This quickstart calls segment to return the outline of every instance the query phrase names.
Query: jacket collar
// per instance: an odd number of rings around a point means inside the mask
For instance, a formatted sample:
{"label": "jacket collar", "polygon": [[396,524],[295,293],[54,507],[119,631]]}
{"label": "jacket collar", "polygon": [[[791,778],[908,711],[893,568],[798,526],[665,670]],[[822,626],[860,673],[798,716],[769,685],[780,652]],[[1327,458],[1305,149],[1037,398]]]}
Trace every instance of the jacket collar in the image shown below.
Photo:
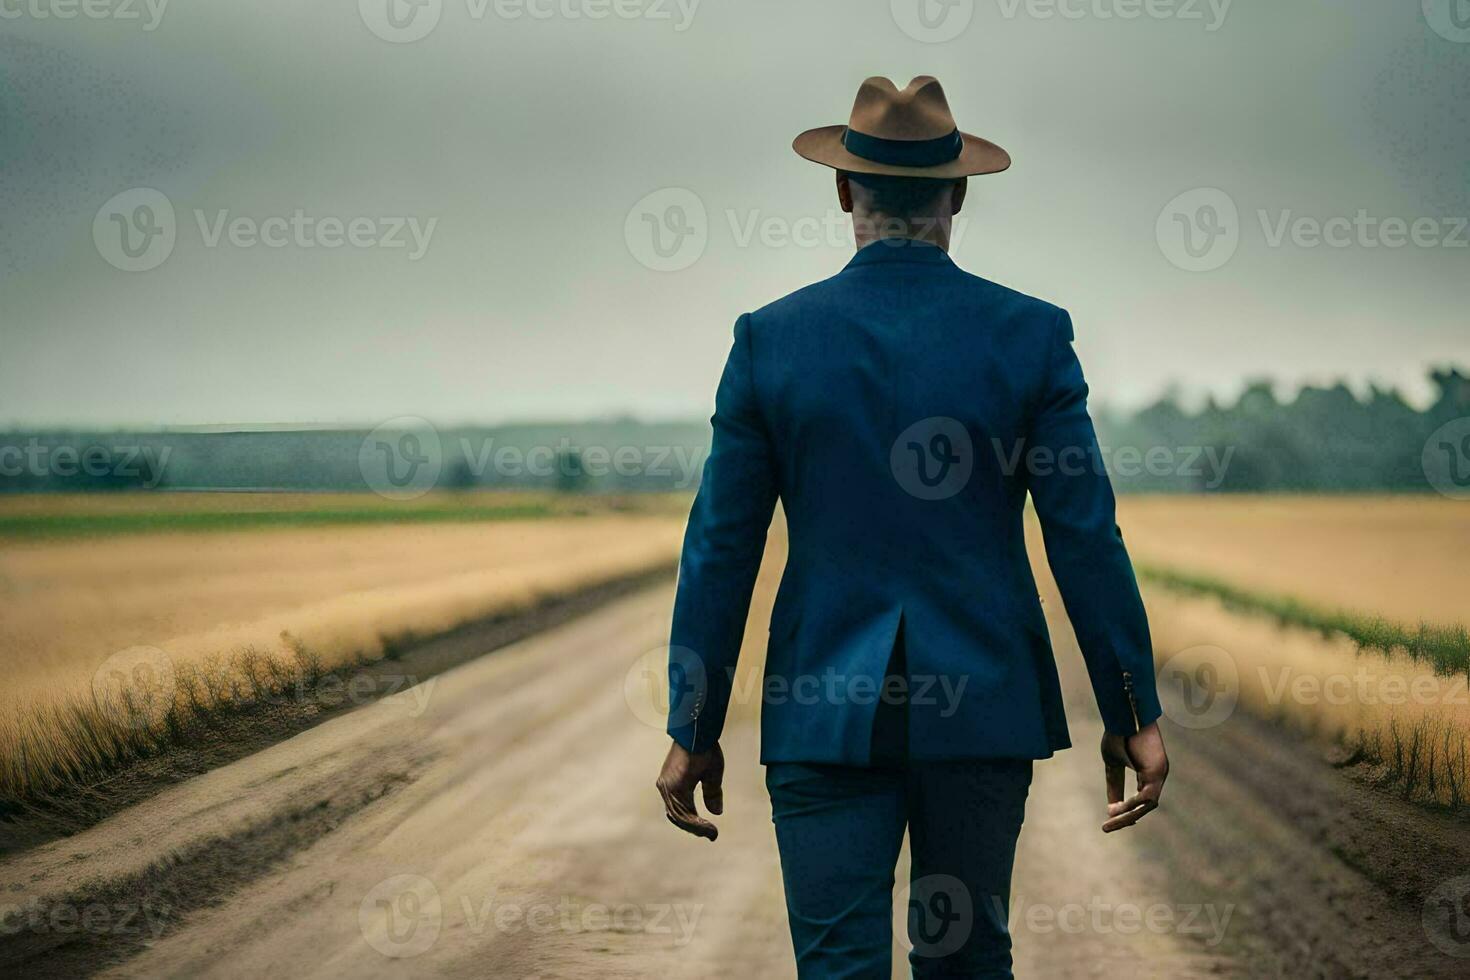
{"label": "jacket collar", "polygon": [[883,238],[866,245],[855,254],[845,268],[851,268],[880,263],[915,262],[933,265],[953,265],[952,261],[946,251],[934,244],[914,239],[898,238]]}

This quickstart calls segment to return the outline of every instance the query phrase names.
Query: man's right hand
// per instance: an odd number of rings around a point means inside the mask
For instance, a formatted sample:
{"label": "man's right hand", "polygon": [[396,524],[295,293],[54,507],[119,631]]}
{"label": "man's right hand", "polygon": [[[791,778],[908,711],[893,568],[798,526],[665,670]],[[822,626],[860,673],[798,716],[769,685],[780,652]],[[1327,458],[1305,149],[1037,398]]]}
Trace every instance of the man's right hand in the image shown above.
{"label": "man's right hand", "polygon": [[[1127,737],[1105,733],[1102,739],[1101,751],[1105,768],[1109,818],[1102,826],[1103,832],[1108,833],[1133,825],[1145,815],[1158,807],[1164,783],[1169,771],[1169,764],[1158,722],[1154,722]],[[1134,796],[1125,799],[1125,767],[1137,771],[1137,791]]]}

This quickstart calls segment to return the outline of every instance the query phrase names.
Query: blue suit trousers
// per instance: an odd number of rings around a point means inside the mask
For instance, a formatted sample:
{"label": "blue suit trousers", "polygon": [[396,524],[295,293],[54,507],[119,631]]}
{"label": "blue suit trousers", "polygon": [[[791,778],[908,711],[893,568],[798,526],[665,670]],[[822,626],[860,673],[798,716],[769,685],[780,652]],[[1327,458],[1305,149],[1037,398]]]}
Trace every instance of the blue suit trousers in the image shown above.
{"label": "blue suit trousers", "polygon": [[799,978],[803,980],[887,980],[891,975],[894,870],[906,827],[910,835],[911,871],[906,916],[913,976],[1011,978],[1011,944],[1007,926],[1012,866],[1032,771],[1032,760],[947,760],[876,768],[828,764],[772,763],[767,774]]}
{"label": "blue suit trousers", "polygon": [[[897,700],[878,705],[872,737],[873,761],[868,765],[769,763],[767,774],[797,966],[801,980],[888,979],[891,975],[894,871],[906,829],[910,836],[911,871],[905,913],[913,977],[1011,978],[1011,945],[1007,925],[1012,867],[1034,763],[1028,759],[981,759],[918,761],[908,758],[908,706]],[[889,678],[906,673],[902,634],[888,669]]]}

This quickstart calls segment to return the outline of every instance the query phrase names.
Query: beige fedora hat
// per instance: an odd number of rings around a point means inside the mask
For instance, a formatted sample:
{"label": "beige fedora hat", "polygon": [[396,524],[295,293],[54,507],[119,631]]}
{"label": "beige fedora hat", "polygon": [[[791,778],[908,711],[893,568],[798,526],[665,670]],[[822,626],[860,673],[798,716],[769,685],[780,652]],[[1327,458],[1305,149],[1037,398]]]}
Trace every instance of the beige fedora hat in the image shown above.
{"label": "beige fedora hat", "polygon": [[1005,171],[1012,163],[1006,150],[984,139],[958,131],[940,83],[931,76],[917,76],[901,91],[887,77],[875,76],[865,80],[858,91],[848,124],[821,127],[803,132],[793,141],[793,150],[806,159],[839,170],[880,175],[925,177],[943,179]]}

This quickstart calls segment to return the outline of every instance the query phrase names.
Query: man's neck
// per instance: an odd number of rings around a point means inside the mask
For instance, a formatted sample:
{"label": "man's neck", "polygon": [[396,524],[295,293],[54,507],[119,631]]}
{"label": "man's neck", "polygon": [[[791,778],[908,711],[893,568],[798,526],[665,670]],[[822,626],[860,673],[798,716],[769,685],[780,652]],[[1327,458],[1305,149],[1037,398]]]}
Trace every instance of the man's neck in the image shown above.
{"label": "man's neck", "polygon": [[856,246],[859,250],[881,239],[907,239],[929,243],[947,252],[949,248],[950,238],[949,222],[937,216],[928,216],[916,218],[893,218],[881,215],[853,215],[853,224]]}

